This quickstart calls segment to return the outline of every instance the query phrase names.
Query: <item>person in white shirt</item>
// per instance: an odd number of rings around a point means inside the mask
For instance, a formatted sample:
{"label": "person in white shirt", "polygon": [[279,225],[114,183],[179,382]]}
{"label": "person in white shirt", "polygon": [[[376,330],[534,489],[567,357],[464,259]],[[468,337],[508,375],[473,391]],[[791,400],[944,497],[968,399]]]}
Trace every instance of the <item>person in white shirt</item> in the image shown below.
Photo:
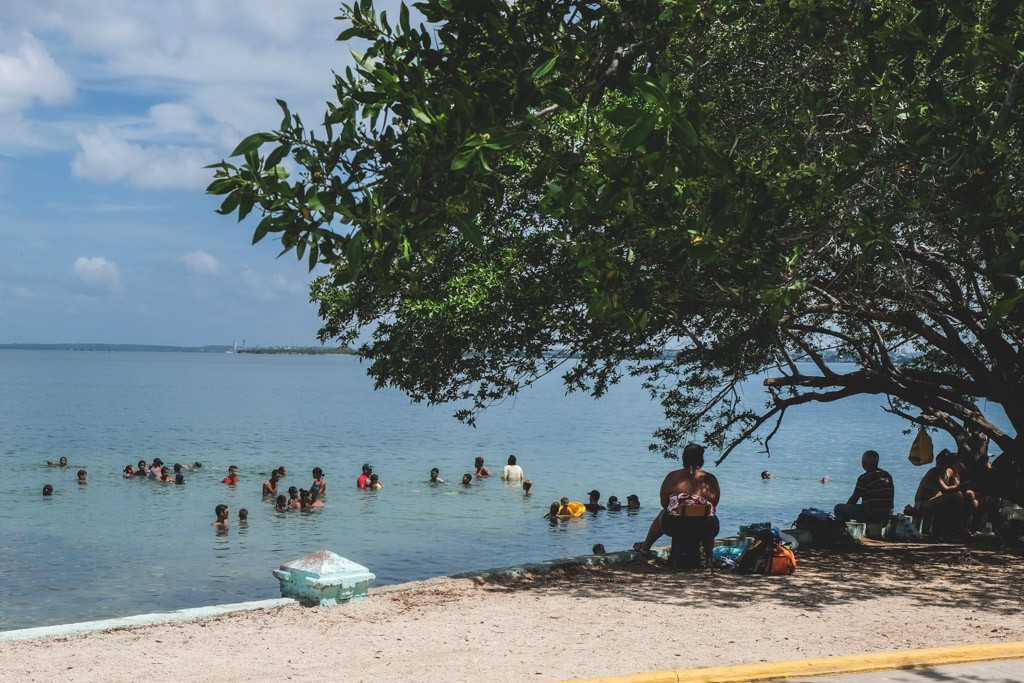
{"label": "person in white shirt", "polygon": [[508,459],[508,464],[503,469],[501,477],[503,480],[512,481],[521,481],[524,477],[522,468],[516,464],[516,455],[510,455]]}

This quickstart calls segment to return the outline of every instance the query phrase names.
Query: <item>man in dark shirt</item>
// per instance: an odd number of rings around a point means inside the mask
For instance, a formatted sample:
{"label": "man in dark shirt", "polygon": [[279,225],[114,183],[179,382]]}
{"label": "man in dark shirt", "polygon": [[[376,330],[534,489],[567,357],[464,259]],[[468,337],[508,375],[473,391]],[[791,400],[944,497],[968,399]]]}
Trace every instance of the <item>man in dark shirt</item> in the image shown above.
{"label": "man in dark shirt", "polygon": [[892,514],[894,495],[894,486],[891,474],[878,467],[879,455],[876,451],[868,450],[862,455],[862,466],[865,471],[858,479],[852,495],[845,504],[837,504],[834,509],[835,515],[838,519],[846,521],[877,522],[887,522]]}

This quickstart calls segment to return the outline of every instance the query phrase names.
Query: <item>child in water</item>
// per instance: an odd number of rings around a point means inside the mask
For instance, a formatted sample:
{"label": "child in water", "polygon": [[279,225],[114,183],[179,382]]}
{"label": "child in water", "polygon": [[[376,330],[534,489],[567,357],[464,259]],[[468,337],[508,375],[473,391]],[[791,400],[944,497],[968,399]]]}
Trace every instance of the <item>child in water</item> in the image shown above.
{"label": "child in water", "polygon": [[528,497],[532,495],[531,493],[532,481],[530,480],[524,480],[522,486],[524,493],[524,497]]}
{"label": "child in water", "polygon": [[370,475],[370,488],[373,490],[378,490],[384,488],[384,484],[379,481],[379,475],[375,473]]}
{"label": "child in water", "polygon": [[461,482],[464,487],[469,487],[472,482],[472,475],[468,473],[464,474]]}
{"label": "child in water", "polygon": [[289,505],[288,498],[284,495],[278,495],[276,501],[275,507],[275,511],[280,512],[285,512],[289,509]]}
{"label": "child in water", "polygon": [[247,524],[248,520],[248,510],[245,508],[241,508],[238,515],[240,524]]}
{"label": "child in water", "polygon": [[77,484],[83,485],[87,483],[87,474],[86,470],[82,469],[77,471]]}

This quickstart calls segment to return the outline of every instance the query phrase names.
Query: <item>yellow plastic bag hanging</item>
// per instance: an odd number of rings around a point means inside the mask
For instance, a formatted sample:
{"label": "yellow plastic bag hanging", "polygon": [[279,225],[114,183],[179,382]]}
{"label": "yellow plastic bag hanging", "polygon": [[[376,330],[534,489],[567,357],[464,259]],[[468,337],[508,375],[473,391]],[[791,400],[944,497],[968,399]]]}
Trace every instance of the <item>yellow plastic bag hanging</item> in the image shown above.
{"label": "yellow plastic bag hanging", "polygon": [[931,439],[924,427],[921,427],[912,445],[909,455],[910,462],[916,466],[920,466],[929,464],[933,462],[933,444]]}

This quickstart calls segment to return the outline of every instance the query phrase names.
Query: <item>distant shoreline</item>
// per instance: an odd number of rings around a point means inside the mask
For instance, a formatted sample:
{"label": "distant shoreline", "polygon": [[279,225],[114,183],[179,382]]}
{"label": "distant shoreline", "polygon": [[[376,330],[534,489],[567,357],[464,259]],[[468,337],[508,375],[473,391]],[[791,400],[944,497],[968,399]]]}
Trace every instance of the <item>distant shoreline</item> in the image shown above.
{"label": "distant shoreline", "polygon": [[32,343],[19,343],[17,344],[0,344],[0,350],[80,351],[85,352],[164,352],[195,353],[279,354],[304,355],[356,355],[356,351],[352,348],[280,346],[270,347],[236,348],[231,345],[213,345],[194,347],[161,345],[82,343],[40,344]]}

